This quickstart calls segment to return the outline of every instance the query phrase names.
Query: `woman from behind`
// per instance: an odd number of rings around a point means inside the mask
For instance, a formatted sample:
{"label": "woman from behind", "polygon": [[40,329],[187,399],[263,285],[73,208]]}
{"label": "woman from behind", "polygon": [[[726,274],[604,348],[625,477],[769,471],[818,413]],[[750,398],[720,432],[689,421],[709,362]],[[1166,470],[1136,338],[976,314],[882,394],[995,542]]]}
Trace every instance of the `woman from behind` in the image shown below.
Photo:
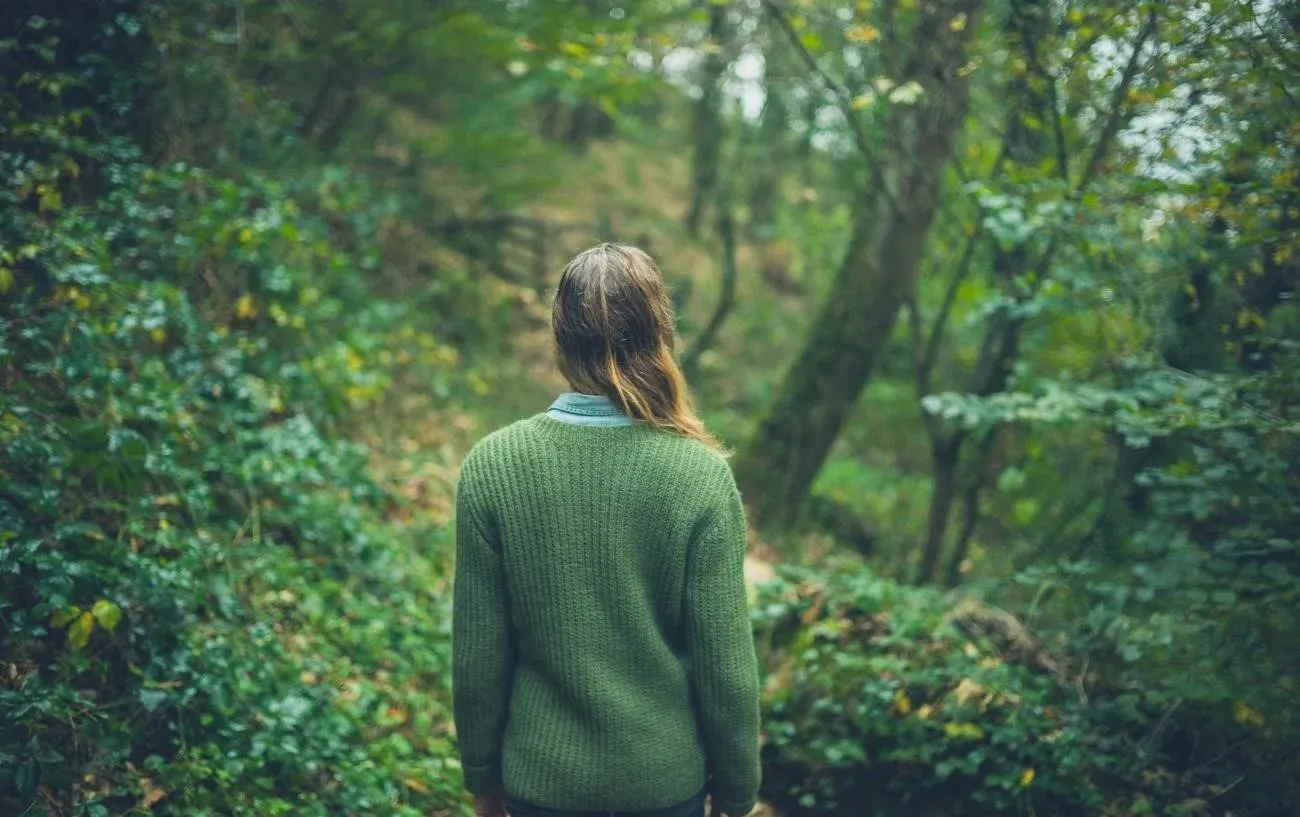
{"label": "woman from behind", "polygon": [[490,434],[474,447],[463,464],[456,502],[457,559],[454,592],[454,712],[465,783],[483,817],[565,817],[572,815],[699,817],[710,794],[714,812],[741,817],[754,807],[758,786],[758,679],[743,577],[746,528],[739,493],[719,449],[691,408],[684,380],[673,356],[675,330],[664,279],[649,256],[633,247],[603,243],[576,256],[562,272],[552,312],[558,365],[571,388],[542,413]]}

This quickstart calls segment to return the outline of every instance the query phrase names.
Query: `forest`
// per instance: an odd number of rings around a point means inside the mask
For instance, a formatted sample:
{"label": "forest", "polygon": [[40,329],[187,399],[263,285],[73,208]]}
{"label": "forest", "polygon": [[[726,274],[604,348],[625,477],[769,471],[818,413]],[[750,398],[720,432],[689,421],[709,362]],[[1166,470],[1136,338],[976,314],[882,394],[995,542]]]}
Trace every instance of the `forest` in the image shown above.
{"label": "forest", "polygon": [[726,443],[752,528],[747,578],[763,686],[762,815],[797,817],[1127,816],[1294,817],[1300,806],[1300,3],[1272,0],[5,0],[0,6],[0,815],[467,815],[449,699],[454,490],[461,458],[487,431],[543,410],[564,384],[553,365],[548,300],[565,260],[601,240],[639,245],[660,261],[678,309],[681,361],[707,425]]}

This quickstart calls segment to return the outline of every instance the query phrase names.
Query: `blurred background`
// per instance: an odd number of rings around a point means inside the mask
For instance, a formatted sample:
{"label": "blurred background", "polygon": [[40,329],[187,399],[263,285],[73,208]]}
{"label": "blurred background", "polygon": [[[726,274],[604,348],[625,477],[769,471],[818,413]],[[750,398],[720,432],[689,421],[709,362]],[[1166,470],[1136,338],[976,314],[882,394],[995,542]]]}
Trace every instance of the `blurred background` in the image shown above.
{"label": "blurred background", "polygon": [[6,0],[0,8],[0,813],[16,815],[465,814],[449,708],[451,509],[458,462],[480,435],[542,409],[563,386],[551,363],[549,293],[569,255],[600,240],[637,244],[658,258],[678,303],[682,361],[706,421],[728,444],[754,529],[748,568],[764,690],[764,810],[789,815],[1294,815],[1300,807],[1300,183],[1300,6],[1281,0]]}

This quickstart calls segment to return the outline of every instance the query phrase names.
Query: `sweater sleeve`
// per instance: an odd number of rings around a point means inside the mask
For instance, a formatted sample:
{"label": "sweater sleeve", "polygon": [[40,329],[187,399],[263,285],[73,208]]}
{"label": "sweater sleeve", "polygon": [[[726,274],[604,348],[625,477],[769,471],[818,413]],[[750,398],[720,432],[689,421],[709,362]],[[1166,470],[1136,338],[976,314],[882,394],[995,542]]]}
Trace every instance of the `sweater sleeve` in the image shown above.
{"label": "sweater sleeve", "polygon": [[491,792],[502,788],[501,756],[516,654],[500,544],[481,507],[471,463],[467,461],[458,485],[456,505],[456,559],[453,598],[453,710],[465,788],[475,794]]}
{"label": "sweater sleeve", "polygon": [[728,489],[712,521],[692,544],[688,559],[685,601],[687,644],[700,721],[712,771],[711,794],[717,807],[731,817],[743,817],[755,807],[759,782],[759,684],[752,628],[749,620],[743,570],[747,533],[740,498],[728,473]]}

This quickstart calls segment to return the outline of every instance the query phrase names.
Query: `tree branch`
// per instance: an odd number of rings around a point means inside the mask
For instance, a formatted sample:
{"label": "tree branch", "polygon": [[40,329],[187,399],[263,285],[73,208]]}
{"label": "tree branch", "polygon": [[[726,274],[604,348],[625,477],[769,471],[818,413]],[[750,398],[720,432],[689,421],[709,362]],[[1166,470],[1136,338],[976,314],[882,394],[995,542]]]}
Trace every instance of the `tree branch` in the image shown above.
{"label": "tree branch", "polygon": [[1056,161],[1059,175],[1068,187],[1070,181],[1069,173],[1067,141],[1064,131],[1056,77],[1046,69],[1039,58],[1037,38],[1026,43],[1025,51],[1028,58],[1028,64],[1046,85],[1056,151]]}
{"label": "tree branch", "polygon": [[923,389],[923,395],[929,393],[930,376],[936,363],[940,345],[960,287],[971,271],[978,243],[982,236],[982,226],[976,225],[973,231],[968,237],[962,256],[948,284],[930,332],[924,343],[924,350],[918,364],[919,374],[924,379],[918,379],[918,388]]}
{"label": "tree branch", "polygon": [[[914,371],[918,401],[930,393],[930,366],[926,366],[922,350],[924,338],[924,332],[917,295],[914,288],[907,302],[907,307],[910,333],[912,342]],[[937,419],[921,405],[919,414],[934,447],[940,442],[941,429]]]}
{"label": "tree branch", "polygon": [[736,262],[736,240],[731,205],[728,195],[719,194],[716,201],[716,226],[721,243],[722,259],[721,291],[718,302],[706,325],[691,346],[682,357],[682,365],[689,379],[697,374],[701,357],[713,344],[717,334],[733,307],[735,300],[737,275]]}
{"label": "tree branch", "polygon": [[852,106],[852,96],[848,90],[823,70],[801,41],[797,33],[778,5],[774,0],[761,0],[761,5],[781,29],[807,67],[821,81],[834,97],[852,132],[855,144],[862,157],[869,163],[873,162],[875,154]]}
{"label": "tree branch", "polygon": [[1095,176],[1126,116],[1127,108],[1124,102],[1139,68],[1141,55],[1146,43],[1155,30],[1158,18],[1156,6],[1153,5],[1147,15],[1147,19],[1134,44],[1133,50],[1114,94],[1107,119],[1077,186],[1071,196],[1075,200],[1085,191]]}

